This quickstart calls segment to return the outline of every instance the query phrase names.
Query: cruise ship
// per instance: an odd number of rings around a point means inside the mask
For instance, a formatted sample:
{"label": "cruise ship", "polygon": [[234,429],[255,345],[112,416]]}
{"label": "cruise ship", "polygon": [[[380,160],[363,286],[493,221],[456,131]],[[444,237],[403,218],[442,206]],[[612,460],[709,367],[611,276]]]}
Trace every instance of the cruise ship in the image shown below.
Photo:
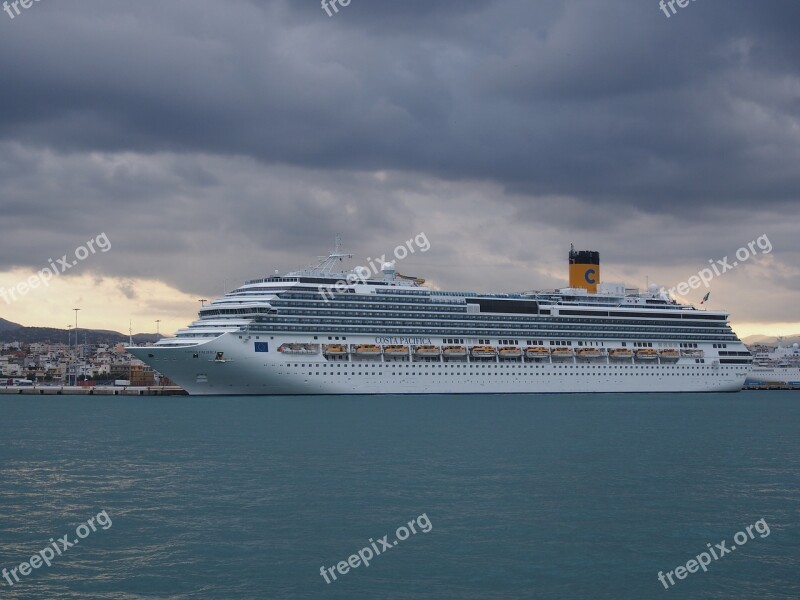
{"label": "cruise ship", "polygon": [[752,368],[746,380],[745,387],[757,389],[778,387],[785,388],[800,389],[800,344],[796,343],[786,346],[781,343],[783,339],[779,338],[779,343],[777,347],[765,345],[755,345],[750,348],[753,355],[753,361]]}
{"label": "cruise ship", "polygon": [[394,262],[382,264],[367,276],[363,267],[343,272],[336,269],[353,254],[343,254],[338,243],[336,250],[313,266],[297,271],[252,280],[201,307],[199,318],[173,336],[148,347],[131,346],[126,350],[194,395],[426,394],[640,392],[733,392],[741,390],[751,366],[752,355],[731,329],[726,311],[702,310],[677,302],[654,285],[643,292],[613,283],[600,283],[599,252],[569,250],[569,287],[554,290],[488,294],[466,291],[441,291],[426,285],[424,279],[398,274]]}

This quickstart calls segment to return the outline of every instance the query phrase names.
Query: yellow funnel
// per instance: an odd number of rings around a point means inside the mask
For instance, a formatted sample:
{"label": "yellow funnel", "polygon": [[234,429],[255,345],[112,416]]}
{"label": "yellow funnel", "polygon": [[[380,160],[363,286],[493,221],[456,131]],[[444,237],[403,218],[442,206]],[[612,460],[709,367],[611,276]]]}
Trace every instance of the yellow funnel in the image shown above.
{"label": "yellow funnel", "polygon": [[571,246],[569,257],[569,285],[573,288],[583,288],[593,293],[597,293],[597,287],[600,281],[599,252],[595,251],[577,251]]}

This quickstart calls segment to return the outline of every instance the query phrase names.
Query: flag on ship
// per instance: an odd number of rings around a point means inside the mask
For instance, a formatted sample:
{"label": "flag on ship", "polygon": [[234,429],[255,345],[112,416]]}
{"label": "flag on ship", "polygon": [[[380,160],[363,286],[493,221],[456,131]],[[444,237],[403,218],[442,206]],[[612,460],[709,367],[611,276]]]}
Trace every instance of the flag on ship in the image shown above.
{"label": "flag on ship", "polygon": [[710,292],[707,292],[700,303],[701,305],[708,301],[710,294]]}

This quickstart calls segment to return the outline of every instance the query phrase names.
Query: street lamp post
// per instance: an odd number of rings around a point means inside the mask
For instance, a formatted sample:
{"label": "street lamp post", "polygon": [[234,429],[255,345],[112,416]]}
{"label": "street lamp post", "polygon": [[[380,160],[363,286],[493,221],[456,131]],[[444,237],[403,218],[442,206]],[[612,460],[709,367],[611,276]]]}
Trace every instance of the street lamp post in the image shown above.
{"label": "street lamp post", "polygon": [[78,337],[78,311],[82,309],[78,308],[74,308],[71,310],[75,311],[75,329],[76,335],[75,340],[76,342],[75,347],[76,357],[76,361],[74,373],[74,385],[77,386],[77,382],[78,378],[77,369],[78,365],[77,362],[78,346],[79,342]]}
{"label": "street lamp post", "polygon": [[[71,352],[71,333],[72,325],[68,323],[67,327],[68,335],[68,352],[67,356],[68,360],[67,367],[65,371],[66,385],[69,385],[69,356]],[[64,384],[64,379],[62,379],[62,387]]]}

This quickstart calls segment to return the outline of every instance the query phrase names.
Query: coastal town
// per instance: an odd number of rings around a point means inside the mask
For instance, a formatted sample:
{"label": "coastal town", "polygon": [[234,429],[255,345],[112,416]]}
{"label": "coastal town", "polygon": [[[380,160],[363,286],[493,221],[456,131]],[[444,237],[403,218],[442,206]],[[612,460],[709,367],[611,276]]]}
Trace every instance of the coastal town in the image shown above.
{"label": "coastal town", "polygon": [[92,387],[98,385],[147,386],[168,386],[173,384],[136,358],[127,353],[123,343],[112,344],[86,344],[70,345],[58,343],[27,343],[13,341],[0,344],[0,384],[29,383],[39,385]]}

